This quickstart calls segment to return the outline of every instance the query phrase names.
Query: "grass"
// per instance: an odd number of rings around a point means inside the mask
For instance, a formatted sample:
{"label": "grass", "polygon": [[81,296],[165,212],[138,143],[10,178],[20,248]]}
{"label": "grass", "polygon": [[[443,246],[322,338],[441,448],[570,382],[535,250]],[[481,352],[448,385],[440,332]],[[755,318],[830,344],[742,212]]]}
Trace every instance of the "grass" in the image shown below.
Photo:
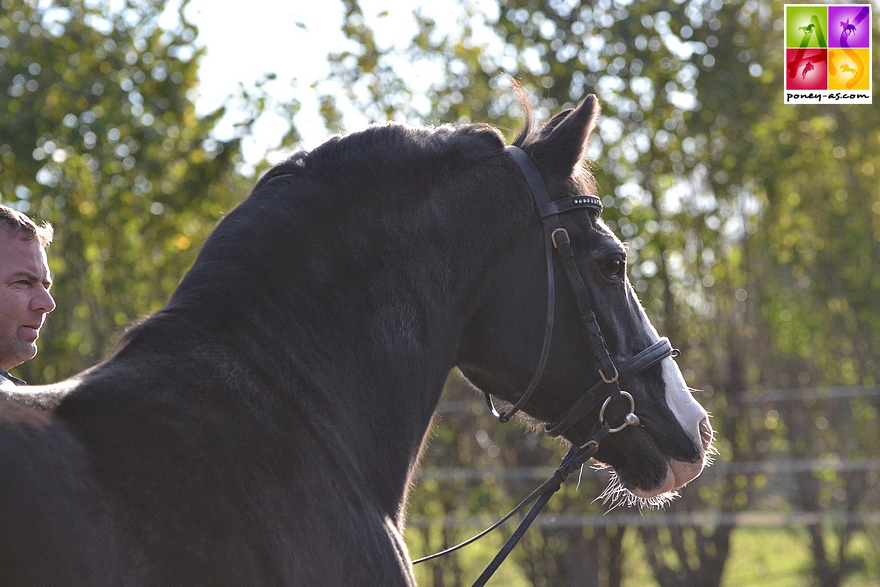
{"label": "grass", "polygon": [[722,587],[740,587],[746,585],[756,587],[804,587],[813,583],[809,571],[812,563],[806,536],[797,531],[783,528],[749,528],[736,529],[731,536],[731,551],[722,580]]}
{"label": "grass", "polygon": [[[743,527],[735,530],[731,536],[731,549],[720,587],[813,587],[817,583],[811,573],[813,561],[805,528],[771,528]],[[861,572],[851,574],[843,583],[843,587],[877,587],[880,583],[880,563],[877,559],[877,546],[865,533],[859,533],[852,540],[848,549],[848,555],[864,562]],[[630,530],[624,540],[625,561],[623,587],[659,587],[646,561],[644,548],[635,531]],[[836,551],[836,545],[829,545],[829,551]]]}
{"label": "grass", "polygon": [[[730,553],[720,587],[813,587],[817,584],[811,572],[812,560],[807,533],[804,528],[775,528],[743,527],[732,532]],[[880,529],[873,528],[854,536],[848,549],[848,556],[861,562],[861,569],[847,578],[842,587],[876,587],[880,582]],[[624,562],[622,587],[659,587],[647,562],[643,544],[634,528],[629,528],[623,538]],[[462,554],[461,564],[465,568],[464,581],[468,586],[496,552],[502,541],[489,539],[488,544],[471,546],[472,552]],[[515,564],[515,553],[499,570],[498,575],[488,584],[506,587],[527,587],[528,583]],[[416,575],[419,585],[427,587],[433,584],[426,568],[416,568]],[[828,544],[829,552],[836,552],[836,545]]]}

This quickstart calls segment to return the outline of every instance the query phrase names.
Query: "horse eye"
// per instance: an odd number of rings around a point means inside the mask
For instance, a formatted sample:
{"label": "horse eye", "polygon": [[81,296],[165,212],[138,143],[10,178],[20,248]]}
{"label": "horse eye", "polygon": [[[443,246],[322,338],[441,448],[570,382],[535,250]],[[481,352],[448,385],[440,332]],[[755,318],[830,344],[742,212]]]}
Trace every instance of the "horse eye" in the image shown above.
{"label": "horse eye", "polygon": [[601,261],[599,265],[602,273],[605,278],[614,281],[622,281],[625,277],[626,264],[624,259],[617,257],[619,258],[612,258]]}

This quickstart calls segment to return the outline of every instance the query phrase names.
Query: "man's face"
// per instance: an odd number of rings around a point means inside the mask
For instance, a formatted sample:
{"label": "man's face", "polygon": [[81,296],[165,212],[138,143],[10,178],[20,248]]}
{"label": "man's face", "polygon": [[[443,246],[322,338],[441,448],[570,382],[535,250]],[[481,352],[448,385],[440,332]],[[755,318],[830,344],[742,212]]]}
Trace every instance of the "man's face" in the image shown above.
{"label": "man's face", "polygon": [[27,242],[19,235],[13,236],[8,229],[0,226],[0,367],[7,370],[33,358],[37,351],[36,342],[46,314],[55,308],[55,302],[49,292],[52,283],[45,251],[38,241]]}

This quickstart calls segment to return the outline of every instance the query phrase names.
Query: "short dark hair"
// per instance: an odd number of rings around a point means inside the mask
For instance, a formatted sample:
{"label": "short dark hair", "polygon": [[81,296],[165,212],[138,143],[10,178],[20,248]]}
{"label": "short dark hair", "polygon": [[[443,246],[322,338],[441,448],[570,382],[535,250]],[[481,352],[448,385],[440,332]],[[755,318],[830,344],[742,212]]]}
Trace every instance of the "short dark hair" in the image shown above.
{"label": "short dark hair", "polygon": [[23,213],[4,205],[0,204],[0,227],[5,227],[9,230],[13,236],[21,235],[26,242],[38,241],[43,248],[47,248],[54,238],[54,230],[51,224],[45,222],[40,225],[36,224],[33,220]]}

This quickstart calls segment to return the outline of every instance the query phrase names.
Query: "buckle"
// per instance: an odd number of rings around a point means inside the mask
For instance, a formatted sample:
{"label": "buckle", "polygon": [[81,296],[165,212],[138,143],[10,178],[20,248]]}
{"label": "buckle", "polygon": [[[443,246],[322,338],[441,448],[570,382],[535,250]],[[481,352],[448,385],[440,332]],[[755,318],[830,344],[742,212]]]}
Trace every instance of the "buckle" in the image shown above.
{"label": "buckle", "polygon": [[559,245],[557,242],[557,234],[561,233],[564,234],[566,243],[570,243],[569,236],[565,228],[556,228],[551,234],[551,238],[553,245],[555,249],[559,250]]}
{"label": "buckle", "polygon": [[606,376],[604,372],[601,368],[598,371],[603,381],[607,384],[611,384],[617,382],[619,378],[619,373],[616,367],[612,363],[612,367],[614,370],[614,374],[610,377]]}

